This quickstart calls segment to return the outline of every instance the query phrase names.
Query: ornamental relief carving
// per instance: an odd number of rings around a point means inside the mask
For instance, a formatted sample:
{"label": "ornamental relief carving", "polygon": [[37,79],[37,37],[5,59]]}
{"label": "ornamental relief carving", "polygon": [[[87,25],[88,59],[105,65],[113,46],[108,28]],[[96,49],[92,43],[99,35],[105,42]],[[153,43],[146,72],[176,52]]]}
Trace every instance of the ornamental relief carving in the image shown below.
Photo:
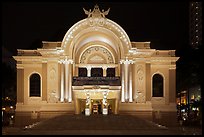
{"label": "ornamental relief carving", "polygon": [[57,95],[56,90],[53,90],[49,92],[48,97],[48,102],[51,103],[57,103],[59,99],[59,97]]}
{"label": "ornamental relief carving", "polygon": [[53,80],[51,81],[56,80],[56,71],[53,67],[50,71],[50,79]]}
{"label": "ornamental relief carving", "polygon": [[143,91],[139,92],[141,91],[137,91],[136,100],[137,103],[145,103],[145,96]]}
{"label": "ornamental relief carving", "polygon": [[143,90],[144,88],[144,67],[141,65],[139,65],[137,71],[137,80],[138,86],[138,90]]}
{"label": "ornamental relief carving", "polygon": [[88,18],[89,24],[89,26],[103,26],[105,23],[106,19],[102,18]]}
{"label": "ornamental relief carving", "polygon": [[137,87],[136,96],[136,102],[140,103],[144,103],[145,101],[145,100],[144,85],[145,87],[144,83],[145,85],[144,81],[145,83],[145,77],[144,66],[142,65],[137,65],[137,69],[136,71],[137,75],[136,78],[137,84],[136,89]]}
{"label": "ornamental relief carving", "polygon": [[48,68],[50,68],[48,72],[48,91],[47,98],[47,102],[51,103],[55,103],[58,102],[58,98],[57,94],[56,90],[57,92],[56,88],[58,87],[57,84],[57,74],[58,76],[56,69],[57,65],[53,64],[49,65],[48,64]]}
{"label": "ornamental relief carving", "polygon": [[110,52],[106,49],[102,47],[97,46],[95,47],[91,47],[85,51],[82,55],[80,59],[80,63],[87,63],[87,59],[90,58],[88,57],[95,53],[96,54],[101,54],[105,57],[106,57],[108,62],[106,63],[112,64],[110,63],[114,63],[113,58]]}

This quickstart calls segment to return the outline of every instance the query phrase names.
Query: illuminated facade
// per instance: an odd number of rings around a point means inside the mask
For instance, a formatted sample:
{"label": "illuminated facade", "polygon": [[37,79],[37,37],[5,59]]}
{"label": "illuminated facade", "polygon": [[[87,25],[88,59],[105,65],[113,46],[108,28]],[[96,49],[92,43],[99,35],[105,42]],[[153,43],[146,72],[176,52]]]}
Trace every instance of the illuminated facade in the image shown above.
{"label": "illuminated facade", "polygon": [[72,112],[76,114],[82,114],[87,108],[92,113],[99,113],[107,108],[108,113],[117,114],[121,112],[132,111],[134,112],[159,110],[164,111],[176,111],[176,62],[179,58],[175,56],[175,50],[158,50],[150,48],[150,42],[131,42],[125,31],[115,22],[105,17],[109,11],[100,10],[96,4],[92,11],[84,10],[88,17],[74,24],[67,32],[61,42],[51,42],[43,41],[43,47],[35,50],[26,50],[18,49],[18,55],[14,57],[17,62],[17,105],[16,112],[34,112],[32,111],[44,112],[52,111],[59,112]]}

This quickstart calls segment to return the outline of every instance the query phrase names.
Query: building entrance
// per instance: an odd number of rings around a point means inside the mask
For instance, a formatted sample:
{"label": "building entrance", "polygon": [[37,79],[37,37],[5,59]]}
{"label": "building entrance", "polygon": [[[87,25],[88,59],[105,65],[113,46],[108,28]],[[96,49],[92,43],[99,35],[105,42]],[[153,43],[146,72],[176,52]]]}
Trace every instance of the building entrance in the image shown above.
{"label": "building entrance", "polygon": [[[115,100],[117,99],[109,99],[107,100],[107,104],[108,105],[104,106],[103,101],[103,99],[91,99],[90,108],[89,106],[90,112],[90,114],[95,114],[95,115],[99,114],[103,114],[103,109],[107,109],[107,114],[114,114],[115,104]],[[79,100],[80,104],[80,110],[81,114],[85,114],[85,109],[87,108],[86,105],[86,99],[81,99]]]}
{"label": "building entrance", "polygon": [[91,107],[92,114],[102,114],[102,104],[103,106],[102,101],[101,99],[99,100],[91,100],[91,104],[92,108]]}

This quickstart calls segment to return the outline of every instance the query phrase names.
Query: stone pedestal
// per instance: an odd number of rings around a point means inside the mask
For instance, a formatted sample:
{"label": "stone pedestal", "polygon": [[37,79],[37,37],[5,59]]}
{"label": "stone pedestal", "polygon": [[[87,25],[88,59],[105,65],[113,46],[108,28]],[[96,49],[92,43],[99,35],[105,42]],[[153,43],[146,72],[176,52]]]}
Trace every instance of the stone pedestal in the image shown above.
{"label": "stone pedestal", "polygon": [[107,108],[103,108],[103,113],[102,111],[103,115],[107,115],[108,113],[108,109]]}
{"label": "stone pedestal", "polygon": [[85,115],[88,116],[90,115],[90,110],[91,109],[87,108],[85,110]]}

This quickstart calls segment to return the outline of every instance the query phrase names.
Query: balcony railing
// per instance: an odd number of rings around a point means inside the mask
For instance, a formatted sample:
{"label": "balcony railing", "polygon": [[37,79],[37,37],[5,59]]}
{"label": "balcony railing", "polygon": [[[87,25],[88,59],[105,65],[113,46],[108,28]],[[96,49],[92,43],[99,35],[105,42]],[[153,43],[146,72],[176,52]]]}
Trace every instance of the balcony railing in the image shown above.
{"label": "balcony railing", "polygon": [[75,86],[91,85],[106,85],[115,86],[119,86],[121,85],[120,78],[121,77],[73,77],[72,85]]}

